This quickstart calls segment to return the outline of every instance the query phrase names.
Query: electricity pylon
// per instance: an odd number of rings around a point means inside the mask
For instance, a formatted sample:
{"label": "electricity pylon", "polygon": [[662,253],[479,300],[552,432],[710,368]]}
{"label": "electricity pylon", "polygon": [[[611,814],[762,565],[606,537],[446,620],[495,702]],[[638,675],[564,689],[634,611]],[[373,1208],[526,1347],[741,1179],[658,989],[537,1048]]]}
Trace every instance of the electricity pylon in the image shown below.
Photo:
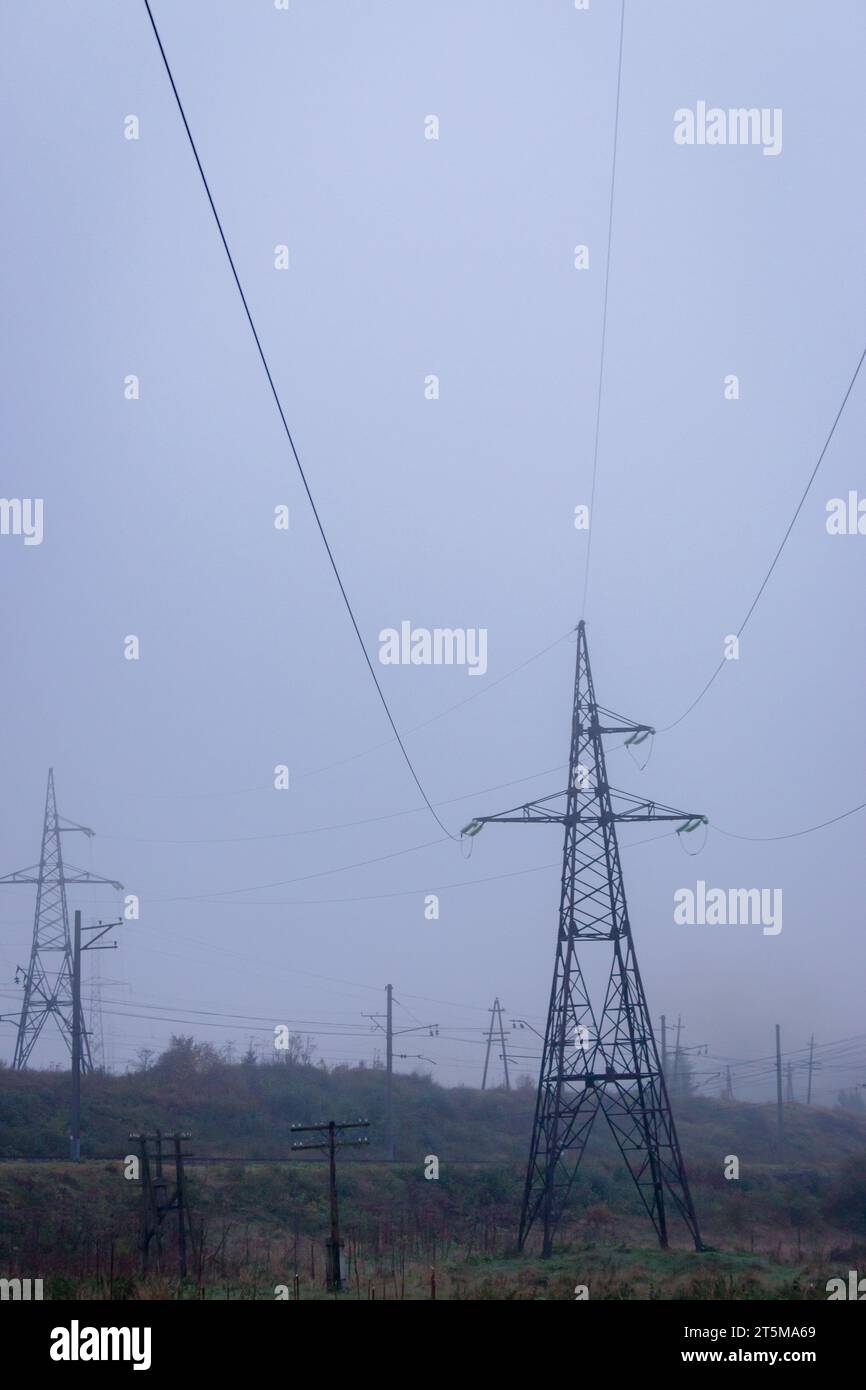
{"label": "electricity pylon", "polygon": [[[94,831],[57,815],[53,770],[49,768],[40,863],[0,878],[0,884],[37,884],[37,892],[33,939],[29,966],[26,971],[19,969],[24,978],[24,995],[12,1068],[24,1069],[49,1016],[54,1015],[71,1055],[73,1050],[73,972],[72,949],[66,895],[66,884],[108,884],[120,891],[122,884],[70,865],[64,866],[60,837],[62,833],[80,832],[92,838]],[[92,1066],[88,1036],[80,1008],[82,1051],[82,1071],[90,1071]],[[50,958],[57,956],[56,967]]]}
{"label": "electricity pylon", "polygon": [[[584,623],[577,628],[577,651],[568,783],[566,791],[470,822],[463,833],[474,835],[487,823],[562,824],[565,828],[557,948],[519,1233],[521,1250],[537,1218],[543,1222],[542,1254],[550,1255],[555,1230],[571,1190],[594,1119],[602,1110],[625,1160],[662,1247],[668,1248],[667,1198],[685,1222],[698,1250],[703,1248],[634,948],[625,895],[616,831],[617,823],[682,821],[678,834],[706,823],[705,818],[619,792],[608,785],[602,735],[627,734],[626,743],[640,743],[654,732],[596,704]],[[577,947],[602,941],[612,948],[612,962],[602,1012],[596,1017],[584,980]]]}
{"label": "electricity pylon", "polygon": [[486,1090],[492,1043],[497,1030],[497,1019],[499,1039],[502,1051],[500,1055],[503,1062],[505,1087],[508,1092],[511,1088],[508,1067],[508,1059],[506,1047],[502,1008],[497,997],[491,1010],[491,1021],[486,1040],[487,1044],[481,1089]]}

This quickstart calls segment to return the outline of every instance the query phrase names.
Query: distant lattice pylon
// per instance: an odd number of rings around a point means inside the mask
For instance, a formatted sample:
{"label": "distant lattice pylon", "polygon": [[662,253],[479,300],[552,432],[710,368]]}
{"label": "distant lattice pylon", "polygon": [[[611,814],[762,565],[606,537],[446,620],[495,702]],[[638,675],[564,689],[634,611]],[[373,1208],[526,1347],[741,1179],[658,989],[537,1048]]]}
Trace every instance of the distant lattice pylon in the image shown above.
{"label": "distant lattice pylon", "polygon": [[[71,1054],[73,1025],[72,950],[66,894],[67,884],[107,884],[120,891],[122,884],[70,865],[64,865],[61,843],[62,833],[79,832],[92,838],[94,831],[57,815],[53,769],[49,769],[39,864],[0,877],[0,884],[35,884],[37,889],[33,938],[29,965],[24,974],[24,993],[12,1068],[24,1069],[49,1016],[53,1016]],[[92,1070],[88,1036],[82,1016],[82,1070]]]}

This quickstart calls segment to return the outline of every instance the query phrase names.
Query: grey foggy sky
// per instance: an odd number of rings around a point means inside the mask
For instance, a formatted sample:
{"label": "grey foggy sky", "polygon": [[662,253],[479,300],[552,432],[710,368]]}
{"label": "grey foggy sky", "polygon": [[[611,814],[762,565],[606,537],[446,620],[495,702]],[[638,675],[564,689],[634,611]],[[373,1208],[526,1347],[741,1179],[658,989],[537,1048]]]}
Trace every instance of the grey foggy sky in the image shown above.
{"label": "grey foggy sky", "polygon": [[[0,537],[4,619],[2,873],[37,859],[47,767],[54,763],[61,814],[96,828],[93,844],[67,839],[66,855],[141,894],[142,915],[99,962],[123,1011],[256,1015],[262,1026],[303,1018],[355,1029],[389,980],[415,1018],[476,1042],[420,1039],[440,1082],[480,1081],[480,1032],[493,999],[542,1026],[553,962],[561,844],[558,829],[489,827],[468,862],[449,841],[343,873],[324,872],[443,838],[427,812],[311,835],[298,831],[406,811],[421,804],[372,687],[286,445],[141,3],[8,8],[3,16],[6,312],[4,496],[45,498],[44,544]],[[155,0],[154,13],[305,468],[372,656],[385,626],[486,627],[489,669],[378,667],[398,727],[407,731],[470,694],[479,698],[406,738],[421,779],[436,804],[566,763],[574,647],[567,640],[498,687],[477,693],[577,623],[586,536],[573,529],[573,507],[590,499],[620,5],[597,0],[582,14],[568,0],[366,3]],[[639,720],[668,725],[695,698],[742,619],[787,525],[863,347],[864,131],[861,110],[866,14],[856,1],[630,0],[627,8],[603,405],[587,622],[598,699]],[[608,759],[612,784],[691,810],[739,834],[782,835],[837,815],[863,800],[863,538],[826,535],[825,502],[862,486],[866,380],[858,383],[782,558],[732,662],[692,715],[657,743],[644,773],[621,750]],[[684,1041],[733,1058],[769,1054],[778,1020],[786,1050],[863,1033],[862,816],[810,836],[763,845],[712,834],[693,860],[675,837],[628,849],[653,828],[621,835],[631,920],[652,1014],[684,1015]],[[701,878],[714,887],[782,887],[784,931],[674,926],[673,893]],[[783,109],[783,152],[674,145],[673,111],[697,103]],[[253,1030],[105,1016],[117,1067],[179,1030],[243,1046]],[[33,893],[0,889],[0,1011],[17,1008],[13,969],[29,957]],[[442,807],[447,826],[560,788],[556,773]],[[317,1038],[327,1061],[373,1056],[375,1037]],[[118,899],[103,889],[69,902],[108,915]],[[46,1032],[33,1061],[63,1060],[63,1043]],[[827,1075],[826,1096],[865,1075],[857,1069]],[[424,921],[424,894],[442,889],[440,921]],[[276,763],[291,766],[291,791],[270,788]],[[273,507],[291,506],[291,532],[273,530]],[[574,271],[573,245],[590,245],[590,271]],[[291,270],[273,270],[275,244],[290,245]],[[723,400],[725,374],[740,375],[741,400]],[[141,400],[123,400],[126,374],[140,375]],[[122,659],[128,633],[141,638],[141,661]],[[15,1028],[1,1024],[0,1055],[11,1059]],[[426,374],[441,376],[441,399],[424,400]],[[122,138],[128,113],[141,121],[140,141]],[[439,141],[423,139],[429,113],[441,120]]]}

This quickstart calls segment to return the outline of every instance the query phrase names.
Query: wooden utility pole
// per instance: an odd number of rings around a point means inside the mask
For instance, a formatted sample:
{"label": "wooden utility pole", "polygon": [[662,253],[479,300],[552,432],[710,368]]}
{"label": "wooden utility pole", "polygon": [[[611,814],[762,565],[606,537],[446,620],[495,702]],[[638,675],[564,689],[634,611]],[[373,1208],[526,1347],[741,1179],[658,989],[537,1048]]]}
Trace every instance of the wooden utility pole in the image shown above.
{"label": "wooden utility pole", "polygon": [[80,1161],[81,1076],[81,913],[76,909],[74,916],[72,988],[73,1002],[72,1051],[72,1109],[70,1143],[70,1156],[73,1161]]}
{"label": "wooden utility pole", "polygon": [[[183,1143],[190,1137],[188,1133],[164,1136],[172,1140],[174,1156],[175,1176],[174,1190],[170,1191],[163,1174],[163,1133],[157,1130],[154,1135],[142,1134],[129,1135],[139,1144],[140,1179],[142,1190],[141,1250],[143,1269],[147,1271],[153,1246],[155,1248],[158,1268],[162,1250],[162,1228],[165,1217],[170,1211],[178,1211],[178,1266],[181,1280],[187,1278],[187,1249],[186,1240],[189,1218],[185,1186],[184,1161],[192,1155],[183,1152]],[[149,1147],[152,1143],[155,1147],[152,1153]],[[151,1168],[151,1157],[154,1161],[154,1169]]]}
{"label": "wooden utility pole", "polygon": [[330,1121],[328,1126],[329,1168],[329,1189],[331,1234],[328,1251],[329,1286],[337,1292],[342,1288],[343,1269],[342,1265],[336,1173],[336,1127],[334,1121]]}
{"label": "wooden utility pole", "polygon": [[777,1105],[777,1135],[779,1144],[782,1144],[784,1137],[782,1084],[782,1069],[780,1035],[780,1024],[775,1024],[776,1048]]}
{"label": "wooden utility pole", "polygon": [[808,1106],[811,1102],[813,1067],[814,1047],[814,1032],[810,1037],[808,1072],[807,1095],[806,1102]]}
{"label": "wooden utility pole", "polygon": [[[81,979],[81,956],[83,951],[97,949],[116,949],[116,942],[102,947],[96,943],[112,929],[123,925],[122,919],[105,924],[101,922],[82,929],[81,910],[75,910],[74,917],[72,976],[72,1047],[71,1058],[72,1080],[70,1156],[73,1161],[79,1161],[81,1156],[81,1082],[83,1039],[82,1032]],[[82,945],[82,930],[99,932],[98,936]]]}
{"label": "wooden utility pole", "polygon": [[386,986],[386,1156],[389,1160],[393,1160],[395,1156],[393,1126],[393,987],[389,982]]}
{"label": "wooden utility pole", "polygon": [[181,1137],[176,1134],[172,1136],[174,1149],[176,1184],[176,1202],[178,1218],[178,1243],[180,1274],[182,1280],[187,1277],[185,1182],[184,1173],[184,1158]]}
{"label": "wooden utility pole", "polygon": [[790,1059],[787,1064],[786,1073],[786,1100],[789,1104],[795,1100],[793,1085],[793,1068]]}
{"label": "wooden utility pole", "polygon": [[338,1198],[336,1180],[336,1147],[355,1147],[368,1144],[367,1136],[347,1141],[337,1141],[336,1134],[344,1130],[369,1127],[369,1121],[338,1123],[331,1120],[320,1124],[310,1125],[291,1125],[292,1133],[309,1132],[327,1132],[327,1138],[313,1143],[298,1142],[292,1145],[292,1150],[327,1150],[329,1159],[330,1224],[331,1230],[330,1238],[326,1243],[326,1286],[328,1290],[336,1293],[341,1291],[343,1286],[342,1249],[339,1228]]}

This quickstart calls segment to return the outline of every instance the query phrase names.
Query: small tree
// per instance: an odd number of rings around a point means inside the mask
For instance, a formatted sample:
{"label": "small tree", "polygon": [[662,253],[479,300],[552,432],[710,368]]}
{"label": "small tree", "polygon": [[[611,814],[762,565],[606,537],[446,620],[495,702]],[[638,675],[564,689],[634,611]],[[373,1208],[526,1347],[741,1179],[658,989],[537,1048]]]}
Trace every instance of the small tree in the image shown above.
{"label": "small tree", "polygon": [[849,1111],[857,1113],[863,1113],[866,1109],[866,1101],[864,1101],[862,1090],[858,1088],[842,1089],[838,1094],[837,1101],[837,1107]]}
{"label": "small tree", "polygon": [[857,1157],[847,1159],[841,1167],[825,1206],[826,1214],[844,1229],[852,1230],[859,1235],[866,1235],[866,1175],[863,1170],[862,1159]]}

